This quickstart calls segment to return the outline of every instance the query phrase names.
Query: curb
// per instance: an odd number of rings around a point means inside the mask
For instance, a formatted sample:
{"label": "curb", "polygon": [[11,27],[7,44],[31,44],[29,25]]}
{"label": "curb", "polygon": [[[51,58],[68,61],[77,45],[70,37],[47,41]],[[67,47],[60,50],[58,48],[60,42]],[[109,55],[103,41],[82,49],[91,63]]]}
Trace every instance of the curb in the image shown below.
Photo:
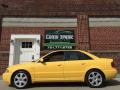
{"label": "curb", "polygon": [[2,76],[0,76],[0,80],[2,80]]}
{"label": "curb", "polygon": [[120,74],[116,74],[118,75],[114,78],[120,78]]}
{"label": "curb", "polygon": [[114,78],[114,80],[120,81],[120,78]]}

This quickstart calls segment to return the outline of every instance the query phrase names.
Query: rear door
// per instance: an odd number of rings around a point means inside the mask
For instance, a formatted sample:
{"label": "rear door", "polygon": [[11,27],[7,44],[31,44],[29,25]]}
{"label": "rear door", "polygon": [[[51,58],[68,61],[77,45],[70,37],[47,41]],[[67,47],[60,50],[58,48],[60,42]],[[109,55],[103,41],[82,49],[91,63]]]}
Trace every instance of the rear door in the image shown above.
{"label": "rear door", "polygon": [[65,80],[81,80],[81,77],[82,79],[86,68],[87,67],[88,67],[90,62],[92,61],[92,58],[91,58],[87,55],[78,51],[66,51],[64,55],[65,55],[65,59],[64,72],[64,76]]}

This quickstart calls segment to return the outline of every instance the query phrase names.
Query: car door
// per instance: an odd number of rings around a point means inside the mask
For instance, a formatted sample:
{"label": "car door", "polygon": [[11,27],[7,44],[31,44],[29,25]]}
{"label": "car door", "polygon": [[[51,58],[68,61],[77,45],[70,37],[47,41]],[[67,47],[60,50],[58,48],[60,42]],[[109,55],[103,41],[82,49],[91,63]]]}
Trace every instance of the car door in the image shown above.
{"label": "car door", "polygon": [[65,54],[65,59],[64,72],[64,76],[65,80],[81,80],[83,77],[86,67],[88,67],[90,62],[93,61],[91,60],[93,59],[88,56],[78,51],[66,51]]}
{"label": "car door", "polygon": [[37,63],[35,66],[35,75],[36,81],[54,81],[63,80],[63,75],[64,61],[64,52],[62,52],[58,51],[60,52],[55,52],[50,54],[43,58],[44,62],[40,63],[42,62]]}

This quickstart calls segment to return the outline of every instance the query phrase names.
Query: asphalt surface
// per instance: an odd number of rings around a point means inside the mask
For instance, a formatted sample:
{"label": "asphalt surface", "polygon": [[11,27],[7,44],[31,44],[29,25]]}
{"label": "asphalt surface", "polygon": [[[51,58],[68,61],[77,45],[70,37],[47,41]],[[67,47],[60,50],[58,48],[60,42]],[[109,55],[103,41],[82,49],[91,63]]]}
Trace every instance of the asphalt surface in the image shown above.
{"label": "asphalt surface", "polygon": [[[105,85],[105,87],[99,88],[91,88],[86,85],[83,83],[78,82],[70,83],[40,83],[32,84],[29,88],[25,89],[20,89],[23,90],[120,90],[120,78],[116,78],[113,80],[107,81]],[[0,90],[19,90],[17,89],[16,89],[13,87],[8,86],[8,85],[1,80],[0,81]]]}
{"label": "asphalt surface", "polygon": [[[65,83],[37,83],[33,84],[30,86],[28,87],[30,88],[24,89],[20,89],[23,90],[120,90],[120,74],[118,74],[114,80],[107,81],[105,84],[105,87],[99,88],[91,88],[86,85],[86,84],[79,82]],[[19,90],[15,88],[10,86],[3,82],[2,77],[0,77],[0,90]]]}

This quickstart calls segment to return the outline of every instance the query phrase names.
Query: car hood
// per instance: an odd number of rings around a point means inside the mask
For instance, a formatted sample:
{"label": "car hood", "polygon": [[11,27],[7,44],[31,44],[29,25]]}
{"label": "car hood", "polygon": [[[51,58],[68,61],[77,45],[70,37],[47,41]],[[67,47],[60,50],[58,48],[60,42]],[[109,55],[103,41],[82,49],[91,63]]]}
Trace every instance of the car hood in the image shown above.
{"label": "car hood", "polygon": [[35,62],[28,62],[30,63],[19,64],[13,65],[7,68],[7,69],[15,71],[13,70],[22,69],[32,68],[32,67]]}

